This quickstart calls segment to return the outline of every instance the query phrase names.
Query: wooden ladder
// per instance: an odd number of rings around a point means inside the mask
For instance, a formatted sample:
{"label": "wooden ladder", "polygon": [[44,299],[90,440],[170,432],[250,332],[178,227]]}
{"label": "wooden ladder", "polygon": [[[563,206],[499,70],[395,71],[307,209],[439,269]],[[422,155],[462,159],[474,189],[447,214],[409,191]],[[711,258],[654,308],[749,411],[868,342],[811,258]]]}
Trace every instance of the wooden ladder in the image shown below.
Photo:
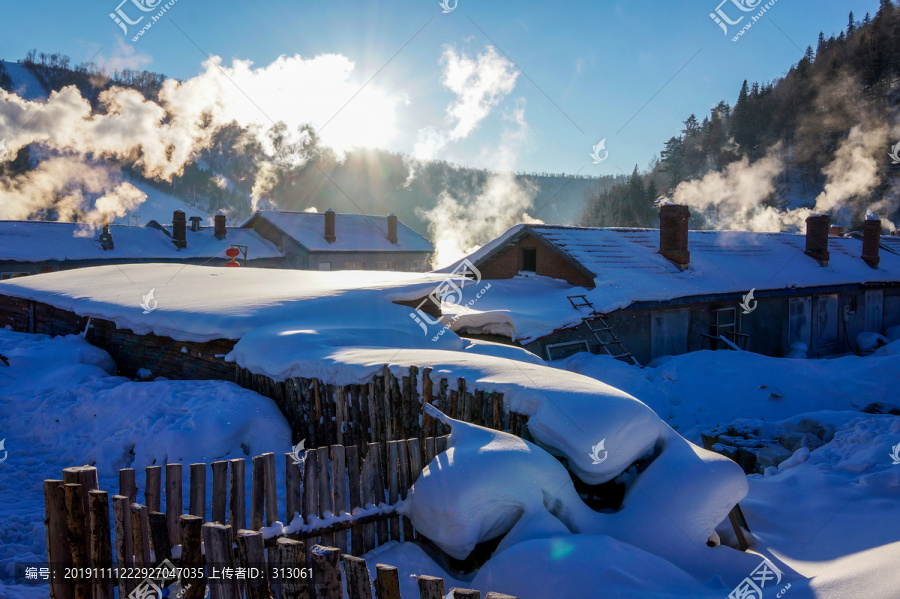
{"label": "wooden ladder", "polygon": [[625,348],[603,316],[595,311],[592,303],[583,294],[574,296],[566,296],[575,309],[582,307],[588,307],[592,310],[590,315],[582,317],[582,322],[598,343],[601,349],[607,354],[616,359],[637,366],[641,366],[634,356],[629,352]]}

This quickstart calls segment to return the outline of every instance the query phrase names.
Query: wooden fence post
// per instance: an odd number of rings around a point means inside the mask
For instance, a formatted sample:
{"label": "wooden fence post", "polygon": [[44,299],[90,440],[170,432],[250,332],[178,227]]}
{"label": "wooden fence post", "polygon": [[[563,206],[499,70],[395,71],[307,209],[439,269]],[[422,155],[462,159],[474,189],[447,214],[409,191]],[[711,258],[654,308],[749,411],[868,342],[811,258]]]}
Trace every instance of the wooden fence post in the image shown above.
{"label": "wooden fence post", "polygon": [[145,504],[149,512],[159,512],[161,507],[161,478],[162,466],[149,466],[145,468]]}
{"label": "wooden fence post", "polygon": [[[48,564],[57,564],[61,566],[71,565],[71,554],[68,545],[65,500],[63,485],[63,480],[53,479],[46,479],[43,483],[48,554]],[[73,599],[73,587],[58,577],[50,581],[50,599]]]}
{"label": "wooden fence post", "polygon": [[347,591],[349,599],[372,599],[372,592],[368,568],[365,560],[348,555],[343,555],[342,560],[347,580]]}
{"label": "wooden fence post", "polygon": [[[242,530],[238,532],[237,541],[240,565],[245,568],[256,567],[265,567],[265,552],[263,534],[256,531]],[[266,571],[263,576],[247,579],[247,593],[248,599],[272,599],[268,578],[272,571]]]}
{"label": "wooden fence post", "polygon": [[[116,561],[119,568],[126,568],[133,565],[133,537],[131,527],[132,521],[129,498],[124,496],[113,496],[113,503],[114,521],[115,529]],[[120,578],[118,584],[120,597],[130,593],[134,586],[134,580]]]}
{"label": "wooden fence post", "polygon": [[[196,515],[182,515],[179,522],[182,538],[182,548],[180,566],[190,573],[201,571],[203,567],[202,542],[202,533],[203,517]],[[204,576],[190,578],[186,577],[182,579],[184,586],[190,585],[187,591],[180,599],[200,599],[204,598],[206,582]]]}
{"label": "wooden fence post", "polygon": [[444,580],[440,578],[422,575],[417,577],[420,594],[420,599],[444,599],[445,595],[444,586]]}
{"label": "wooden fence post", "polygon": [[[318,518],[326,518],[325,513],[328,512],[334,513],[332,493],[332,485],[331,470],[329,462],[329,449],[328,446],[317,448],[317,474],[319,490],[319,495]],[[334,533],[324,533],[322,536],[322,543],[330,546],[334,546]]]}
{"label": "wooden fence post", "polygon": [[[74,483],[63,484],[66,510],[66,525],[69,548],[72,559],[72,566],[76,568],[86,568],[90,564],[88,555],[87,536],[84,505],[82,495],[82,485]],[[90,597],[91,585],[87,579],[83,578],[74,584],[74,593],[76,598]]]}
{"label": "wooden fence post", "polygon": [[450,591],[450,596],[454,599],[481,599],[480,591],[469,589],[452,588]]}
{"label": "wooden fence post", "polygon": [[318,466],[317,462],[318,458],[318,453],[314,450],[310,450],[306,452],[304,463],[303,507],[302,515],[305,519],[304,523],[310,524],[312,516],[318,516],[319,510],[319,487],[317,479]]}
{"label": "wooden fence post", "polygon": [[137,491],[135,475],[135,469],[131,468],[119,469],[119,495],[129,497],[130,502],[133,504],[137,502]]}
{"label": "wooden fence post", "polygon": [[302,480],[300,464],[295,462],[292,453],[285,453],[286,491],[286,515],[285,524],[290,524],[293,518],[295,513],[302,513]]}
{"label": "wooden fence post", "polygon": [[155,560],[157,564],[166,559],[172,559],[171,544],[171,540],[169,536],[167,518],[166,514],[158,512],[149,512],[148,514],[151,542]]}
{"label": "wooden fence post", "polygon": [[381,564],[376,564],[376,570],[375,591],[376,599],[401,599],[400,593],[398,568]]}
{"label": "wooden fence post", "polygon": [[427,437],[425,440],[425,464],[430,463],[436,454],[435,445],[435,437]]}
{"label": "wooden fence post", "polygon": [[232,544],[232,532],[230,526],[218,523],[204,523],[202,527],[202,538],[205,548],[207,568],[213,567],[218,570],[218,578],[213,578],[211,569],[209,582],[210,592],[210,599],[238,599],[237,586],[233,580],[226,580],[221,578],[222,568],[231,567],[233,563]]}
{"label": "wooden fence post", "polygon": [[228,492],[227,493],[228,479],[228,461],[217,461],[211,463],[212,474],[213,478],[212,489],[211,522],[225,523],[226,519]]}
{"label": "wooden fence post", "polygon": [[265,466],[263,456],[256,456],[252,458],[251,493],[250,529],[259,531],[262,528],[264,520],[265,500]]}
{"label": "wooden fence post", "polygon": [[179,520],[183,512],[183,478],[182,465],[179,463],[166,464],[166,513],[170,540],[173,545],[177,545],[181,544],[181,532]]}
{"label": "wooden fence post", "polygon": [[[112,565],[112,557],[108,495],[105,491],[93,490],[89,492],[90,520],[90,559],[93,566],[101,569]],[[93,599],[112,599],[114,596],[111,578],[100,578],[95,579],[93,586]]]}
{"label": "wooden fence post", "polygon": [[312,569],[312,577],[314,589],[315,599],[343,599],[343,590],[339,560],[340,552],[338,548],[316,545],[311,549],[310,560],[310,565]]}
{"label": "wooden fence post", "polygon": [[83,512],[85,519],[85,531],[89,530],[89,507],[88,494],[90,490],[99,490],[97,470],[94,466],[82,466],[80,467],[71,467],[63,469],[63,479],[65,484],[77,484],[81,485]]}
{"label": "wooden fence post", "polygon": [[[331,454],[333,490],[333,511],[334,515],[340,517],[342,513],[347,512],[347,493],[348,479],[345,461],[345,448],[341,445],[331,445]],[[347,549],[347,534],[346,530],[339,530],[335,535],[335,545],[342,553],[346,553]]]}
{"label": "wooden fence post", "polygon": [[[346,448],[347,476],[348,480],[349,502],[349,512],[352,514],[356,508],[360,507],[361,503],[361,481],[357,446],[351,446]],[[351,528],[351,554],[360,555],[365,552],[363,538],[363,525],[356,525]]]}
{"label": "wooden fence post", "polygon": [[[398,441],[392,440],[388,442],[388,471],[389,493],[389,503],[394,506],[399,500],[399,458]],[[399,519],[396,515],[390,518],[390,536],[391,540],[400,542],[401,538],[399,527]]]}
{"label": "wooden fence post", "polygon": [[[399,456],[399,483],[400,499],[405,500],[411,485],[410,468],[410,461],[407,440],[398,440],[397,444]],[[411,521],[405,516],[401,518],[404,541],[412,541],[414,534]]]}
{"label": "wooden fence post", "polygon": [[[263,460],[265,477],[265,522],[267,526],[271,526],[274,522],[278,520],[277,489],[275,462],[275,454],[270,452],[262,455]],[[284,523],[289,525],[289,522]]]}
{"label": "wooden fence post", "polygon": [[[363,463],[361,479],[362,493],[361,501],[363,506],[372,505],[377,506],[379,503],[376,496],[376,468],[377,456],[370,443],[370,448],[368,454]],[[363,539],[363,552],[367,552],[376,547],[376,522],[364,524],[362,529]]]}
{"label": "wooden fence post", "polygon": [[136,563],[149,566],[151,561],[150,546],[151,541],[149,529],[149,520],[147,507],[139,504],[131,504],[132,533],[133,549]]}
{"label": "wooden fence post", "polygon": [[[430,376],[433,368],[427,367],[423,371],[422,385],[423,387],[423,397],[422,404],[430,404],[434,401],[433,392],[433,382]],[[422,425],[420,439],[427,437],[433,437],[435,434],[436,420],[426,413],[423,413],[422,420]]]}
{"label": "wooden fence post", "polygon": [[245,488],[245,459],[233,459],[229,461],[231,465],[230,514],[229,520],[234,534],[239,530],[246,528],[246,511]]}
{"label": "wooden fence post", "polygon": [[[305,546],[303,542],[283,537],[279,537],[276,543],[279,568],[307,568]],[[282,599],[309,599],[309,580],[301,578],[282,578],[280,583]]]}
{"label": "wooden fence post", "polygon": [[189,512],[191,515],[200,517],[204,522],[206,518],[206,483],[207,465],[203,463],[190,464],[190,487]]}

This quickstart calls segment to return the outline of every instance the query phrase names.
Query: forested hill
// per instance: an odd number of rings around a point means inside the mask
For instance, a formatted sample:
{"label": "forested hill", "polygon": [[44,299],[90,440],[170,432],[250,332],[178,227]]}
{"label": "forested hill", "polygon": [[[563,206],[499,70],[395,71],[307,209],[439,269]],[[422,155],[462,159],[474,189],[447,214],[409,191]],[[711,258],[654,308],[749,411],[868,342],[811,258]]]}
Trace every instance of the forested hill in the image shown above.
{"label": "forested hill", "polygon": [[692,113],[685,121],[681,135],[670,138],[660,152],[660,160],[650,172],[634,173],[630,181],[596,197],[581,219],[586,224],[608,224],[611,207],[625,219],[621,224],[654,225],[656,218],[654,196],[670,194],[684,181],[697,181],[712,171],[723,171],[743,158],[751,165],[768,157],[775,165],[764,170],[777,170],[773,187],[760,204],[783,211],[804,206],[821,208],[824,203],[816,201],[829,181],[863,159],[872,161],[855,188],[848,188],[836,204],[827,201],[824,207],[840,209],[850,226],[859,225],[868,206],[878,206],[881,217],[898,220],[897,192],[900,170],[888,154],[900,138],[897,115],[900,98],[900,9],[889,0],[883,0],[876,15],[850,15],[847,25],[836,37],[820,33],[818,39],[783,77],[771,82],[744,82],[733,106],[722,100],[702,120]]}

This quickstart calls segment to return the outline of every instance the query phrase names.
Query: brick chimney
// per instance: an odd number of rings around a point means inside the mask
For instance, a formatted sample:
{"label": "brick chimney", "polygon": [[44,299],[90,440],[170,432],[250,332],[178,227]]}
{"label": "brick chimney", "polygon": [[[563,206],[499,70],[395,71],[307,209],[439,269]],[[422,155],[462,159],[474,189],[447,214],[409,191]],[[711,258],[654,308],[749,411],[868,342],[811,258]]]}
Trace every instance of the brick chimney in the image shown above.
{"label": "brick chimney", "polygon": [[217,239],[222,240],[226,239],[226,216],[220,212],[214,216],[214,234]]}
{"label": "brick chimney", "polygon": [[879,252],[880,246],[881,226],[881,222],[878,218],[871,214],[867,214],[863,229],[863,239],[862,258],[871,268],[877,268],[880,261]]}
{"label": "brick chimney", "polygon": [[333,210],[329,208],[325,213],[325,226],[324,237],[329,243],[333,243],[336,239],[335,232],[335,214]]}
{"label": "brick chimney", "polygon": [[114,244],[112,236],[109,230],[108,222],[108,218],[104,213],[103,218],[103,224],[102,231],[99,237],[99,241],[102,249],[106,251],[114,249]]}
{"label": "brick chimney", "polygon": [[845,231],[843,227],[836,225],[830,225],[829,232],[829,236],[843,237]]}
{"label": "brick chimney", "polygon": [[172,225],[173,231],[173,243],[180,249],[186,248],[186,226],[185,213],[179,209],[173,212],[173,221]]}
{"label": "brick chimney", "polygon": [[398,244],[398,232],[397,225],[398,219],[392,212],[387,219],[388,226],[387,239],[393,244]]}
{"label": "brick chimney", "polygon": [[659,253],[671,261],[682,270],[690,263],[690,253],[688,249],[688,227],[690,215],[690,211],[687,205],[664,204],[660,208],[659,218],[660,222],[660,248]]}
{"label": "brick chimney", "polygon": [[807,217],[806,222],[807,227],[806,234],[806,248],[805,253],[820,262],[821,266],[827,266],[830,256],[828,249],[828,241],[830,226],[830,217],[827,215],[818,215],[814,214]]}

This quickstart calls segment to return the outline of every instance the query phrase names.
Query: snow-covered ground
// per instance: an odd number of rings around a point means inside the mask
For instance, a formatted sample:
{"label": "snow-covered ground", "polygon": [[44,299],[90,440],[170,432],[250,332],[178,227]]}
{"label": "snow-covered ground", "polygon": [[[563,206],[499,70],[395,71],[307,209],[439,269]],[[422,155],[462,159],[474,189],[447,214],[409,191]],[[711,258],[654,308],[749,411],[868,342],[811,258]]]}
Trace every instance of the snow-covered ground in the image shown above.
{"label": "snow-covered ground", "polygon": [[[585,353],[550,365],[522,350],[461,339],[452,330],[432,341],[437,324],[423,332],[411,308],[392,303],[424,296],[435,285],[434,275],[405,273],[324,273],[145,265],[94,268],[89,274],[55,273],[0,283],[0,292],[36,299],[83,314],[113,319],[120,327],[198,341],[220,337],[241,339],[228,359],[277,379],[303,374],[342,384],[367,380],[384,365],[400,370],[410,365],[434,367],[433,377],[465,377],[470,387],[502,392],[509,408],[527,414],[533,442],[452,420],[449,449],[430,463],[401,509],[448,556],[464,558],[475,545],[505,534],[493,556],[475,573],[461,574],[413,543],[389,543],[364,557],[400,567],[404,595],[417,596],[414,574],[436,574],[452,585],[509,593],[524,599],[600,597],[725,597],[766,558],[782,573],[777,585],[770,581],[762,597],[895,598],[900,587],[900,467],[891,456],[900,446],[900,416],[860,412],[869,403],[898,404],[891,394],[900,382],[900,341],[864,357],[848,356],[822,361],[769,358],[743,352],[701,352],[658,360],[644,369]],[[97,462],[103,488],[116,489],[115,468],[173,461],[206,461],[289,449],[288,427],[272,402],[228,383],[160,381],[142,384],[109,375],[109,357],[77,337],[51,339],[0,331],[0,352],[10,358],[10,367],[0,366],[0,402],[9,459],[0,465],[0,517],[10,524],[0,531],[0,575],[8,578],[12,561],[43,556],[41,479],[57,476],[62,466]],[[743,427],[767,438],[820,427],[822,442],[797,448],[793,455],[761,474],[745,476],[734,462],[698,447],[700,433],[724,425]],[[596,512],[580,499],[566,466],[587,484],[615,481],[626,488],[621,509]],[[739,500],[753,533],[751,551],[738,552],[726,515]],[[156,281],[159,309],[144,315],[138,300]]]}

